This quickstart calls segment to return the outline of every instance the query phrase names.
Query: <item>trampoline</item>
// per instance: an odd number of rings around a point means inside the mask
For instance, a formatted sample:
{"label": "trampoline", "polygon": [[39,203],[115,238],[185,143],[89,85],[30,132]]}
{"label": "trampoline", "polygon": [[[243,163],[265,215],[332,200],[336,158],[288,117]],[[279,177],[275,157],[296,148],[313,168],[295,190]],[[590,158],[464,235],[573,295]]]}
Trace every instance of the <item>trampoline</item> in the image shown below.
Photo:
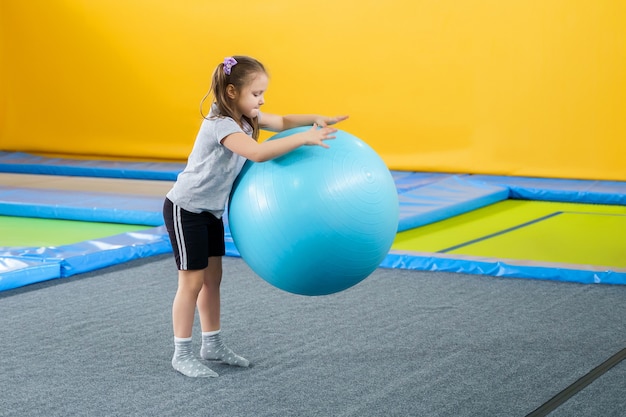
{"label": "trampoline", "polygon": [[51,247],[75,244],[83,241],[96,240],[120,234],[148,229],[148,226],[132,225],[113,223],[91,222],[83,222],[79,221],[8,216],[0,216],[0,247]]}
{"label": "trampoline", "polygon": [[626,234],[617,231],[626,231],[626,206],[616,206],[514,200],[508,200],[429,225],[399,233],[393,245],[394,249],[420,251],[506,259],[542,261],[541,262],[626,268]]}
{"label": "trampoline", "polygon": [[[395,242],[380,267],[453,272],[588,283],[626,284],[626,183],[615,181],[593,181],[414,172],[393,172],[400,201],[400,222]],[[161,217],[162,197],[184,165],[177,163],[120,162],[47,158],[28,154],[0,152],[0,210],[2,233],[0,240],[0,290],[6,290],[45,280],[65,277],[138,258],[169,252],[171,248]],[[233,243],[226,223],[227,256],[240,256]]]}

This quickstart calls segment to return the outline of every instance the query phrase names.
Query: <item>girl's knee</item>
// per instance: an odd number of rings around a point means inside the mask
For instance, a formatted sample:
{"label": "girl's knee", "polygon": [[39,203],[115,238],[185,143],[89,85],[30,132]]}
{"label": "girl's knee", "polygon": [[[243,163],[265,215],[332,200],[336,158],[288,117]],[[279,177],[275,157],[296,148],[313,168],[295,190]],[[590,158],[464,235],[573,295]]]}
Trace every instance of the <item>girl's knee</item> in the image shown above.
{"label": "girl's knee", "polygon": [[181,270],[179,273],[179,277],[178,284],[179,290],[186,292],[199,293],[204,283],[204,270],[198,270],[188,271]]}

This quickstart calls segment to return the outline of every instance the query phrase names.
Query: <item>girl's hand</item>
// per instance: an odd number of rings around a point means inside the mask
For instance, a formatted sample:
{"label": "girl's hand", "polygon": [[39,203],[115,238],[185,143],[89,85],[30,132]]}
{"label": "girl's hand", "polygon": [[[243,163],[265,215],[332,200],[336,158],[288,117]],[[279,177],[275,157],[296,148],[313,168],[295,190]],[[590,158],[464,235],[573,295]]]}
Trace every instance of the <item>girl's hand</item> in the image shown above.
{"label": "girl's hand", "polygon": [[329,146],[323,142],[327,140],[335,139],[334,133],[338,130],[337,129],[324,126],[320,128],[317,123],[314,123],[313,127],[309,130],[300,134],[304,137],[304,145],[313,146],[320,146],[325,148],[329,148]]}
{"label": "girl's hand", "polygon": [[347,119],[350,116],[346,115],[341,115],[343,116],[328,117],[324,116],[320,116],[320,117],[316,119],[315,123],[320,126],[325,127],[329,125],[333,125]]}

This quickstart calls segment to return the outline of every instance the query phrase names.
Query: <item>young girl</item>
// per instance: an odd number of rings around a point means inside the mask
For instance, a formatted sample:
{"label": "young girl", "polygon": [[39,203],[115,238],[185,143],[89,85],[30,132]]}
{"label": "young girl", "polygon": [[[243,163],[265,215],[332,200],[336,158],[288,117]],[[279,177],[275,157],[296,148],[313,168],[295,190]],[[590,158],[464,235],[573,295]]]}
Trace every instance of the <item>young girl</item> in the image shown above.
{"label": "young girl", "polygon": [[[348,116],[328,117],[316,115],[275,115],[260,112],[268,85],[268,75],[263,65],[255,59],[244,56],[226,57],[214,70],[210,92],[215,100],[208,115],[202,123],[186,166],[165,198],[163,213],[178,268],[178,287],[173,303],[172,314],[175,349],[172,365],[176,371],[191,377],[218,377],[216,373],[195,357],[191,350],[192,330],[196,305],[198,309],[202,332],[201,359],[218,360],[227,364],[246,367],[250,364],[248,360],[236,354],[223,343],[220,334],[220,284],[222,276],[222,258],[225,254],[224,229],[222,218],[232,186],[246,159],[258,162],[270,160],[305,145],[328,147],[323,141],[334,138],[335,129],[327,126],[344,120]],[[311,125],[310,130],[273,141],[257,142],[260,128],[276,131]]]}

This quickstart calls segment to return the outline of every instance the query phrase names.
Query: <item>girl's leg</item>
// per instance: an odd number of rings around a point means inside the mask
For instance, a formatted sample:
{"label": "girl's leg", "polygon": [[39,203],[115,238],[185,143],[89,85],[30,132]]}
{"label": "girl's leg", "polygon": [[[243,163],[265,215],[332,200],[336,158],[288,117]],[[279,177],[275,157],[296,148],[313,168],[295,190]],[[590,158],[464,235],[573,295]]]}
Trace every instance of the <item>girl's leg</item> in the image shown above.
{"label": "girl's leg", "polygon": [[180,270],[178,274],[178,288],[174,300],[172,310],[172,317],[175,340],[175,351],[172,360],[172,365],[174,369],[183,374],[190,377],[217,377],[218,375],[195,358],[192,352],[191,338],[196,304],[198,297],[203,285],[205,270]]}
{"label": "girl's leg", "polygon": [[222,256],[215,257],[209,257],[208,267],[204,271],[202,288],[197,299],[197,304],[201,325],[202,332],[210,332],[220,330],[220,287],[222,276]]}
{"label": "girl's leg", "polygon": [[192,336],[192,331],[196,305],[199,295],[203,286],[204,280],[205,270],[180,270],[178,273],[178,288],[174,299],[172,312],[174,336],[180,338],[188,338]]}
{"label": "girl's leg", "polygon": [[210,360],[219,360],[227,364],[245,367],[249,367],[249,361],[241,356],[237,355],[222,342],[220,332],[220,287],[222,276],[222,256],[217,257],[210,257],[208,266],[205,272],[203,286],[198,298],[197,305],[201,322],[202,332],[202,346],[200,355],[203,359]]}

